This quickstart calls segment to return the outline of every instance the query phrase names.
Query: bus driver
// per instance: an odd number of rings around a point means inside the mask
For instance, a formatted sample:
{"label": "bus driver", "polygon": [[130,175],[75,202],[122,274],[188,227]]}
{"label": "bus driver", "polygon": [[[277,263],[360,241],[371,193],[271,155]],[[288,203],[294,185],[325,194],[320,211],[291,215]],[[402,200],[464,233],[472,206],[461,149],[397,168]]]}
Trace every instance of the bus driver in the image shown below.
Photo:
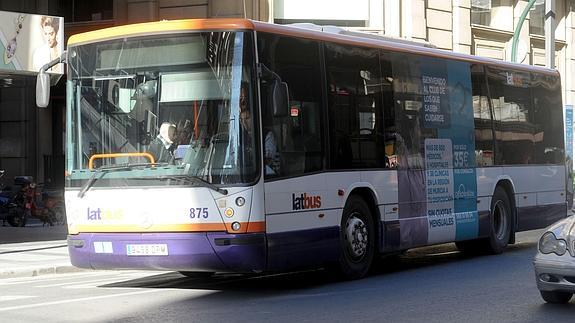
{"label": "bus driver", "polygon": [[174,163],[174,151],[176,147],[176,143],[174,141],[176,133],[176,127],[173,123],[165,122],[161,124],[158,136],[150,143],[149,150],[154,157],[157,163]]}

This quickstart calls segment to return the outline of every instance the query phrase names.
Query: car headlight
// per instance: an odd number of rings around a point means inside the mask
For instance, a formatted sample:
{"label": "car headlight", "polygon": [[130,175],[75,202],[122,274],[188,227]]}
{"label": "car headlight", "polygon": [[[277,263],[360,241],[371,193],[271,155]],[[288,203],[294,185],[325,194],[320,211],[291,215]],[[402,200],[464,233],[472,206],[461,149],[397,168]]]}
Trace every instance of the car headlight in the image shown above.
{"label": "car headlight", "polygon": [[560,256],[566,253],[567,248],[567,244],[565,240],[561,239],[557,239],[555,235],[551,232],[547,232],[539,239],[539,249],[541,253],[546,254],[554,253]]}

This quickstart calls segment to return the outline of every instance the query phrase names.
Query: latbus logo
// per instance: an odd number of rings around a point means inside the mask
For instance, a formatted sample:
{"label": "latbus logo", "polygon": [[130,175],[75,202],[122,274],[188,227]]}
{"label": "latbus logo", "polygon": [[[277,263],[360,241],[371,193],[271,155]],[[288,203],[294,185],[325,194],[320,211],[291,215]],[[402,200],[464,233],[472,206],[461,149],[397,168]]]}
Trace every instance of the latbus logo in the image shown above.
{"label": "latbus logo", "polygon": [[93,221],[96,220],[120,220],[124,218],[124,211],[121,209],[115,209],[115,210],[103,208],[92,208],[88,207],[86,212],[87,214],[87,220]]}
{"label": "latbus logo", "polygon": [[321,196],[315,196],[307,195],[307,193],[303,193],[299,195],[301,196],[296,197],[296,195],[292,193],[292,202],[293,210],[302,210],[320,208],[321,206]]}

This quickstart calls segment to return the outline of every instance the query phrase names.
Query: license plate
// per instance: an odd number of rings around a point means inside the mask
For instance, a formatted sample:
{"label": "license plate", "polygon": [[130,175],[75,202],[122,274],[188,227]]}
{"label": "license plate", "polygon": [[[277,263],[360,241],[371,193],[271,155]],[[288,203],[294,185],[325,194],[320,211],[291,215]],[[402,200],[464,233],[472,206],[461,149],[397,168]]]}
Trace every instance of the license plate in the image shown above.
{"label": "license plate", "polygon": [[128,244],[126,247],[128,256],[168,256],[168,248],[167,244]]}

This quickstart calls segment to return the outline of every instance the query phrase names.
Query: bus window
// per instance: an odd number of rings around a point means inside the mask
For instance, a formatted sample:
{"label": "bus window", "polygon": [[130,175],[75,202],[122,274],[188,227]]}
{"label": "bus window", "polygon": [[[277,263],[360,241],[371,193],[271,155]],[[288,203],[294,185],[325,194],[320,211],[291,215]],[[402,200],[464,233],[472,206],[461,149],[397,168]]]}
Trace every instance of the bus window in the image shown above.
{"label": "bus window", "polygon": [[277,158],[267,158],[265,178],[296,176],[323,169],[323,153],[321,76],[320,67],[319,42],[260,33],[258,37],[259,62],[279,76],[283,82],[287,83],[289,91],[289,115],[274,115],[269,96],[271,88],[271,82],[263,80],[261,84],[263,137],[264,145],[268,142],[268,146],[272,146],[271,135],[277,149]]}
{"label": "bus window", "polygon": [[537,130],[535,136],[538,140],[535,144],[534,162],[538,164],[561,164],[564,162],[563,135],[560,131],[553,131],[554,127],[562,127],[563,121],[563,110],[561,100],[561,91],[558,76],[554,76],[532,73],[532,84],[533,107],[532,111],[533,117],[533,122]]}
{"label": "bus window", "polygon": [[326,65],[328,88],[328,98],[330,126],[330,165],[332,169],[369,168],[385,167],[385,150],[378,147],[383,147],[384,137],[382,131],[382,89],[377,50],[371,49],[352,48],[333,44],[326,44]]}
{"label": "bus window", "polygon": [[498,69],[491,67],[487,68],[489,88],[493,110],[495,135],[497,146],[495,157],[495,164],[500,165],[527,164],[533,164],[533,153],[534,145],[542,139],[536,135],[537,132],[534,124],[530,122],[533,118],[532,113],[530,83],[530,74],[526,72]]}
{"label": "bus window", "polygon": [[398,164],[397,155],[397,146],[396,137],[394,133],[396,126],[395,108],[393,90],[393,81],[392,62],[389,53],[384,51],[380,51],[381,87],[382,85],[383,103],[383,125],[385,149],[384,164],[383,166],[387,168],[397,168]]}
{"label": "bus window", "polygon": [[489,100],[485,75],[483,65],[471,65],[472,92],[473,108],[474,114],[475,136],[475,149],[476,165],[480,167],[483,166],[493,166],[493,136],[491,110],[489,104]]}
{"label": "bus window", "polygon": [[[413,55],[393,54],[393,84],[395,104],[396,125],[391,129],[386,129],[386,131],[392,131],[398,144],[398,167],[404,169],[424,169],[423,153],[424,149],[424,139],[426,135],[426,131],[433,131],[434,129],[424,129],[422,124],[421,115],[422,102],[421,73],[421,62],[418,56]],[[427,134],[431,137],[437,137],[432,134]]]}

